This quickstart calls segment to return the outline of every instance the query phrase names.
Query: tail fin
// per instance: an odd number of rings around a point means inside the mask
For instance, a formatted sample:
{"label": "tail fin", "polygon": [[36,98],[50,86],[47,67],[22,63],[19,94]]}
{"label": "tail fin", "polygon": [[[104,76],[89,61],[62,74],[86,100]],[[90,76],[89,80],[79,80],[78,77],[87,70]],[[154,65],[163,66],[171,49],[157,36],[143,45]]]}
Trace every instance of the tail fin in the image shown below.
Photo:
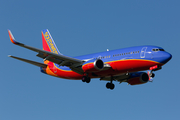
{"label": "tail fin", "polygon": [[61,54],[58,49],[49,31],[47,30],[49,29],[44,29],[46,30],[42,30],[42,36],[43,50],[44,50],[58,54]]}

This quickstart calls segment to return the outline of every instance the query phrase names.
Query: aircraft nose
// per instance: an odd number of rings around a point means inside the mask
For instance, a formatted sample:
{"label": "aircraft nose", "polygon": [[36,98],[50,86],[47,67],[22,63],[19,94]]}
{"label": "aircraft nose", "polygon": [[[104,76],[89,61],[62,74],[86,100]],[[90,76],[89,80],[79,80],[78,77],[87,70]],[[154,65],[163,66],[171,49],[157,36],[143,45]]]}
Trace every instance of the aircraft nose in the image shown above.
{"label": "aircraft nose", "polygon": [[163,54],[163,58],[164,58],[163,62],[164,64],[168,62],[172,57],[173,56],[169,53],[167,52]]}

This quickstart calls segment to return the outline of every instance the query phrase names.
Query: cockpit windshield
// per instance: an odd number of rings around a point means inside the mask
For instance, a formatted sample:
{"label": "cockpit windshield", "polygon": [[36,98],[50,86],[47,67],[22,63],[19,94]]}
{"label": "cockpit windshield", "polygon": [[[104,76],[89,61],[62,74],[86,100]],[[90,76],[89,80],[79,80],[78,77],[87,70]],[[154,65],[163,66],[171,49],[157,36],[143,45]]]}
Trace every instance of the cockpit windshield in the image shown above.
{"label": "cockpit windshield", "polygon": [[166,51],[163,49],[155,48],[151,50],[154,51],[156,52],[159,51]]}

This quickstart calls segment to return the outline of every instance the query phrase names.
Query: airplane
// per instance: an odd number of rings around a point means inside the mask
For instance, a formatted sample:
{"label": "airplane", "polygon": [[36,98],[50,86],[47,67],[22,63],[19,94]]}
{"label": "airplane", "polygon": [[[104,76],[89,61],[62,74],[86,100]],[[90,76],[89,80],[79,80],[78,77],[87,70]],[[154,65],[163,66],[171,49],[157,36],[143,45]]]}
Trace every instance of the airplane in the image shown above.
{"label": "airplane", "polygon": [[39,67],[41,72],[49,75],[57,77],[66,79],[81,80],[84,82],[88,83],[94,78],[100,78],[100,80],[108,81],[105,88],[113,90],[115,87],[113,81],[121,82],[119,83],[125,82],[131,85],[136,85],[143,84],[148,82],[152,82],[155,76],[154,71],[160,70],[173,56],[162,48],[157,46],[145,45],[147,46],[139,46],[120,49],[114,50],[109,50],[102,52],[74,57],[70,57],[59,52],[59,51],[48,29],[46,29],[41,31],[42,36],[42,40],[43,50],[41,49],[35,48],[16,41],[13,35],[10,30],[8,30],[9,36],[12,43],[19,46],[26,48],[33,51],[37,52],[36,56],[43,59],[44,63],[42,63],[22,58],[10,55],[8,56],[17,59],[21,61],[29,63]]}

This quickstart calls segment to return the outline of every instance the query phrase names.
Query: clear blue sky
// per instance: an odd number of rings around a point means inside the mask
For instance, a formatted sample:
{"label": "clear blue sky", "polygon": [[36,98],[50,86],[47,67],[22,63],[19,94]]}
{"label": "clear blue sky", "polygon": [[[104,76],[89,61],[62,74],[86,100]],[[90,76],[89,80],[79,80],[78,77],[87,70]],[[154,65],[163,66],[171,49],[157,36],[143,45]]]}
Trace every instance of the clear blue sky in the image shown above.
{"label": "clear blue sky", "polygon": [[[180,57],[179,51],[180,41],[180,0],[100,0],[65,0],[61,1],[47,0],[33,0],[29,1],[21,0],[1,0],[0,5],[0,24],[1,42],[0,49],[1,53],[0,90],[0,120],[93,120],[171,120],[180,120],[180,77],[179,79],[180,69],[179,61]],[[125,83],[119,84],[118,82],[114,82],[116,86],[113,91],[105,88],[106,82],[98,79],[93,79],[90,84],[86,84],[79,81],[68,80],[57,78],[40,73],[39,68],[23,62],[7,57],[7,55],[13,55],[37,61],[42,62],[42,59],[35,57],[36,53],[14,45],[10,42],[7,29],[11,29],[16,40],[31,46],[42,48],[41,30],[48,28],[61,53],[71,56],[75,56],[97,52],[106,51],[107,48],[111,50],[121,48],[142,45],[155,45],[163,47],[166,51],[170,52],[173,56],[172,60],[164,66],[162,70],[156,72],[156,76],[154,82],[136,86],[130,86]]]}

